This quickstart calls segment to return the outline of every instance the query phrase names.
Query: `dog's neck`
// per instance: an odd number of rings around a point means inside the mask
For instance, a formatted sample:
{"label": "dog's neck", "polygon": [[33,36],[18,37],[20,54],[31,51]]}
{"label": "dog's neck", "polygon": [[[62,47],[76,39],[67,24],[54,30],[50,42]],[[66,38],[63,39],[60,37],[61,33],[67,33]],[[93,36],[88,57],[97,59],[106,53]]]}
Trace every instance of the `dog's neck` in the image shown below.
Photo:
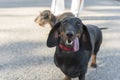
{"label": "dog's neck", "polygon": [[53,27],[57,19],[56,16],[55,17],[52,13],[51,16],[50,26]]}

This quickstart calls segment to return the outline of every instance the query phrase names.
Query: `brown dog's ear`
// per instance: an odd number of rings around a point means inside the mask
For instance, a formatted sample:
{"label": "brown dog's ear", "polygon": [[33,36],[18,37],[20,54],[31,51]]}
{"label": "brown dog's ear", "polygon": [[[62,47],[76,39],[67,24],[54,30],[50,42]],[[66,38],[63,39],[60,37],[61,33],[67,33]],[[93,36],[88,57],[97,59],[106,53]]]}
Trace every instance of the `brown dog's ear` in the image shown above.
{"label": "brown dog's ear", "polygon": [[51,30],[48,36],[47,42],[47,46],[50,47],[54,47],[54,46],[58,45],[59,39],[59,34],[58,29],[60,26],[61,22],[58,22],[58,24],[57,22]]}

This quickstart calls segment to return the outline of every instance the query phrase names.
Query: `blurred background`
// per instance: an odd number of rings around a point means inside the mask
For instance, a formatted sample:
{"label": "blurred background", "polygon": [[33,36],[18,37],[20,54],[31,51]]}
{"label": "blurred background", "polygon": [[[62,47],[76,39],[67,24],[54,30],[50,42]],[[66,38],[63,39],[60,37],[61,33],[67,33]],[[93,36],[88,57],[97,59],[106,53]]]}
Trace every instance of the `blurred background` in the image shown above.
{"label": "blurred background", "polygon": [[[64,77],[63,73],[54,65],[53,60],[54,52],[55,48],[48,48],[46,45],[46,41],[48,34],[50,30],[51,29],[49,25],[45,27],[41,27],[34,22],[34,20],[39,13],[44,10],[49,9],[50,9],[51,4],[51,0],[0,0],[0,80],[62,80]],[[98,67],[97,69],[93,69],[89,67],[86,76],[86,80],[119,80],[120,78],[120,73],[119,75],[120,69],[120,0],[85,0],[84,5],[83,11],[79,14],[79,18],[82,19],[83,23],[86,24],[92,24],[101,27],[107,27],[108,29],[103,31],[103,42],[100,50],[98,54],[98,60],[97,58]],[[65,0],[66,11],[70,11],[71,1],[72,0]],[[72,80],[79,80],[76,78]]]}

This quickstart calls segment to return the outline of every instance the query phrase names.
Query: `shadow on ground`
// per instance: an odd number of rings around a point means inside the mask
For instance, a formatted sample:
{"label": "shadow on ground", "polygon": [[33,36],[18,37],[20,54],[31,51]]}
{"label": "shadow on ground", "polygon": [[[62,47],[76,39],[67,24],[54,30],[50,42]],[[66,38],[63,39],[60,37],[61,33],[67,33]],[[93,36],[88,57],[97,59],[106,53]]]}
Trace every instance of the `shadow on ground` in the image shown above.
{"label": "shadow on ground", "polygon": [[[0,46],[0,51],[2,56],[3,54],[5,58],[8,58],[5,62],[3,58],[3,61],[0,61],[0,70],[11,69],[15,69],[25,67],[35,66],[38,65],[51,64],[53,63],[52,59],[53,61],[53,57],[48,55],[42,55],[45,53],[40,49],[44,49],[45,48],[45,44],[44,43],[46,42],[32,42],[22,41],[24,42],[19,42],[11,43],[4,45]],[[37,54],[37,55],[34,54],[38,53]]]}
{"label": "shadow on ground", "polygon": [[[107,80],[105,79],[110,80],[119,80],[115,78],[118,78],[118,73],[115,72],[119,71],[119,67],[120,67],[119,63],[120,59],[120,53],[119,55],[120,50],[118,49],[110,49],[112,50],[108,49],[103,49],[99,51],[101,52],[98,53],[98,55],[104,54],[106,56],[98,56],[97,60],[98,62],[98,68],[96,69],[90,68],[88,69],[89,71],[87,75],[87,79],[90,80],[98,80],[96,79],[103,80]],[[113,73],[115,75],[113,78]],[[113,68],[115,69],[110,69]]]}

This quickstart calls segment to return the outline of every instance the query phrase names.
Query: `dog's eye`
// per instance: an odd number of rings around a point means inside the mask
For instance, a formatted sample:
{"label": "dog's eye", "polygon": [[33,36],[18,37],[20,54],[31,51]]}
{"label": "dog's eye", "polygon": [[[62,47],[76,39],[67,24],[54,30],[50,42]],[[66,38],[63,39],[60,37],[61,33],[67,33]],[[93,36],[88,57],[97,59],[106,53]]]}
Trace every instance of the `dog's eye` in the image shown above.
{"label": "dog's eye", "polygon": [[75,25],[79,27],[81,26],[81,23],[80,22],[76,22]]}
{"label": "dog's eye", "polygon": [[81,24],[81,23],[77,21],[76,24],[76,25],[80,26]]}
{"label": "dog's eye", "polygon": [[66,24],[66,20],[65,22],[64,20],[63,25]]}
{"label": "dog's eye", "polygon": [[67,23],[67,20],[66,20],[62,22],[63,25]]}
{"label": "dog's eye", "polygon": [[47,19],[49,17],[47,13],[45,16],[44,14],[44,19]]}
{"label": "dog's eye", "polygon": [[75,24],[76,30],[77,31],[80,29],[81,25],[81,23],[80,22],[76,22]]}

